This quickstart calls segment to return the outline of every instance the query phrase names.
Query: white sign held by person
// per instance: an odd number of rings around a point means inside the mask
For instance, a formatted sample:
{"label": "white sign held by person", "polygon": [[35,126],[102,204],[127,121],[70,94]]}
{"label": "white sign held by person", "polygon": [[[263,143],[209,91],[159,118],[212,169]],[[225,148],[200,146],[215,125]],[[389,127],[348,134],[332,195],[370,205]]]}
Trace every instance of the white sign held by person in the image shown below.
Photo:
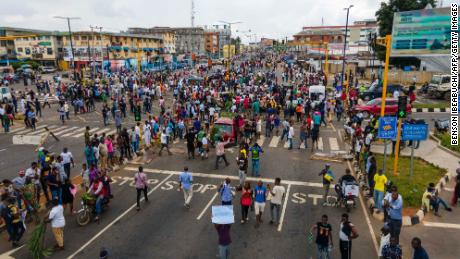
{"label": "white sign held by person", "polygon": [[230,224],[234,223],[234,219],[233,206],[231,205],[227,205],[225,206],[212,206],[212,223],[217,224]]}

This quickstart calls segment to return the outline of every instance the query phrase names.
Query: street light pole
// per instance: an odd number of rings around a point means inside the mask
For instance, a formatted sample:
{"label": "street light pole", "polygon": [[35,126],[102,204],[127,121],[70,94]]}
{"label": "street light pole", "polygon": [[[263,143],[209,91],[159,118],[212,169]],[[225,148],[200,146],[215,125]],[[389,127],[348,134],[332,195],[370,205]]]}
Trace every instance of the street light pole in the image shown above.
{"label": "street light pole", "polygon": [[[354,7],[351,4],[348,8],[344,8],[344,10],[347,10],[346,22],[345,33],[344,41],[343,56],[342,71],[341,80],[341,84],[343,88],[344,79],[345,75],[345,65],[346,53],[346,49],[348,29],[348,21],[350,8]],[[347,82],[346,90],[346,94],[347,100],[346,98],[346,103],[348,103],[348,93],[349,95],[348,88],[348,84]]]}
{"label": "street light pole", "polygon": [[54,18],[58,19],[62,19],[67,20],[68,29],[69,33],[69,37],[71,49],[72,57],[72,63],[71,61],[73,68],[74,80],[76,80],[76,70],[74,53],[72,35],[71,26],[70,24],[70,20],[74,20],[81,19],[80,17],[68,17],[58,16],[54,16]]}

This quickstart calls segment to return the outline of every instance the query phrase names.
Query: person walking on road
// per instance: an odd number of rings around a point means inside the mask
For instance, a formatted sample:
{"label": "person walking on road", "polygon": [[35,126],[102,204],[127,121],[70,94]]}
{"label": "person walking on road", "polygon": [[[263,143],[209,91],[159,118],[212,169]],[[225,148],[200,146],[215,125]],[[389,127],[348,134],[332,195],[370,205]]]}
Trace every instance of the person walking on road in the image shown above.
{"label": "person walking on road", "polygon": [[231,185],[230,184],[231,180],[227,177],[224,182],[219,188],[218,191],[220,195],[221,201],[221,205],[232,205],[232,201],[234,197],[234,196]]}
{"label": "person walking on road", "polygon": [[375,206],[377,209],[379,214],[382,210],[382,202],[384,195],[385,186],[388,180],[386,176],[383,174],[383,170],[379,168],[378,174],[374,175],[373,182],[374,180],[374,188],[373,186],[374,192],[374,200]]}
{"label": "person walking on road", "polygon": [[317,255],[317,259],[330,259],[330,249],[331,251],[333,246],[332,233],[332,228],[330,224],[328,222],[328,217],[327,215],[323,215],[321,221],[322,222],[318,222],[310,228],[310,233],[316,232]]}
{"label": "person walking on road", "polygon": [[230,233],[231,224],[214,224],[215,228],[217,231],[218,235],[218,239],[219,255],[220,259],[228,259],[229,257],[229,246],[232,242],[231,238]]}
{"label": "person walking on road", "polygon": [[414,237],[412,240],[411,245],[413,249],[413,258],[411,259],[429,259],[428,253],[426,251],[422,246],[421,243],[421,239],[417,237]]}
{"label": "person walking on road", "polygon": [[182,189],[184,196],[184,206],[189,209],[190,208],[190,204],[193,194],[192,185],[193,181],[193,177],[191,173],[189,172],[188,171],[188,166],[184,167],[184,171],[179,175],[179,187],[178,192]]}
{"label": "person walking on road", "polygon": [[403,200],[401,195],[399,194],[396,186],[391,186],[391,193],[386,196],[383,201],[384,203],[384,208],[386,208],[388,212],[388,223],[390,228],[391,238],[396,237],[396,243],[399,244],[399,236],[401,231],[402,223],[402,214]]}
{"label": "person walking on road", "polygon": [[48,218],[45,222],[51,222],[51,227],[57,244],[56,244],[55,248],[59,250],[63,250],[64,248],[64,230],[65,224],[64,209],[62,205],[60,205],[58,199],[53,199],[52,202],[53,207],[49,213]]}
{"label": "person walking on road", "polygon": [[319,176],[322,176],[324,193],[323,198],[323,206],[326,206],[328,203],[327,197],[328,197],[330,186],[335,177],[333,173],[330,169],[330,164],[328,163],[326,163],[325,167],[319,174]]}
{"label": "person walking on road", "polygon": [[165,130],[164,128],[160,136],[161,146],[159,153],[159,156],[161,156],[162,151],[165,147],[168,152],[168,155],[172,155],[172,154],[169,149],[168,142],[168,136],[166,132],[166,128]]}
{"label": "person walking on road", "polygon": [[289,127],[288,136],[288,141],[289,145],[288,150],[292,150],[293,146],[294,130],[293,124],[292,121]]}
{"label": "person walking on road", "polygon": [[249,219],[248,215],[250,206],[251,206],[252,202],[252,192],[250,182],[245,182],[244,186],[242,189],[241,199],[242,215],[241,223],[243,224],[247,222]]}
{"label": "person walking on road", "polygon": [[63,163],[64,170],[67,176],[67,179],[70,179],[71,167],[75,167],[75,166],[72,153],[68,151],[68,149],[69,148],[65,147],[60,155],[62,160],[62,165]]}
{"label": "person walking on road", "polygon": [[221,158],[223,159],[227,167],[229,164],[225,155],[225,145],[229,143],[229,141],[223,142],[223,141],[222,137],[219,137],[216,147],[216,156],[215,169],[216,171],[218,169],[218,165]]}
{"label": "person walking on road", "polygon": [[240,153],[238,158],[236,160],[238,167],[239,185],[240,188],[242,188],[246,180],[247,175],[246,172],[247,163],[246,165],[245,155],[242,153]]}
{"label": "person walking on road", "polygon": [[146,174],[143,171],[143,167],[141,166],[139,166],[138,171],[135,175],[134,177],[136,190],[137,192],[137,200],[136,198],[137,206],[136,208],[139,212],[140,208],[140,198],[142,193],[144,194],[144,198],[146,202],[149,202],[148,199],[147,191],[148,187],[147,178]]}
{"label": "person walking on road", "polygon": [[269,191],[272,196],[270,203],[271,219],[270,224],[275,224],[273,225],[278,226],[280,222],[280,215],[281,205],[283,198],[285,194],[285,187],[281,185],[281,180],[279,177],[275,179],[274,187],[272,188],[268,188]]}
{"label": "person walking on road", "polygon": [[263,185],[262,181],[259,180],[254,190],[254,206],[256,217],[256,223],[255,227],[258,228],[261,222],[262,223],[263,222],[262,218],[262,214],[264,210],[266,201],[267,193],[267,189]]}
{"label": "person walking on road", "polygon": [[382,248],[382,259],[402,259],[402,250],[399,244],[398,243],[397,239],[395,236],[391,236],[390,239],[390,243],[386,245]]}
{"label": "person walking on road", "polygon": [[252,163],[252,176],[260,177],[260,153],[263,153],[263,149],[261,148],[257,142],[255,142],[253,146],[254,147],[249,148],[249,152],[251,153]]}
{"label": "person walking on road", "polygon": [[344,259],[351,259],[352,242],[352,238],[353,240],[359,236],[356,229],[355,225],[350,222],[349,219],[349,215],[345,213],[342,216],[340,226],[340,230],[339,234],[341,258]]}

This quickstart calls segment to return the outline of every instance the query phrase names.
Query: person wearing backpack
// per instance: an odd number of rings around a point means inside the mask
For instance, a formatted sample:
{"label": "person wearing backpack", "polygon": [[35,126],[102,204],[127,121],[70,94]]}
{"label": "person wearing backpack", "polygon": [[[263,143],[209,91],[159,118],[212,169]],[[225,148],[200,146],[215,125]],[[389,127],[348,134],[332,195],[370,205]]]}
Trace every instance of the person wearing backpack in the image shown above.
{"label": "person wearing backpack", "polygon": [[145,201],[148,202],[147,189],[147,185],[148,185],[147,181],[147,177],[145,173],[143,171],[143,167],[141,166],[139,166],[138,171],[135,175],[134,177],[135,181],[135,185],[137,192],[137,200],[136,198],[137,206],[136,208],[138,212],[140,209],[140,198],[143,191]]}
{"label": "person wearing backpack", "polygon": [[340,226],[339,236],[340,244],[341,259],[351,259],[352,239],[354,239],[358,237],[359,236],[357,232],[356,228],[349,220],[349,216],[347,213],[343,213],[341,221]]}

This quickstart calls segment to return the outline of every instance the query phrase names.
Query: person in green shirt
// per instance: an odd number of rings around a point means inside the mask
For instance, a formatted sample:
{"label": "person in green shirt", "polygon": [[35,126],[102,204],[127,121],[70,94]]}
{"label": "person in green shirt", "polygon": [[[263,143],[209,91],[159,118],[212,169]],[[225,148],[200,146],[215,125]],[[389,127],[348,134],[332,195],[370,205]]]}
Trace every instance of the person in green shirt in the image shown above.
{"label": "person in green shirt", "polygon": [[252,105],[252,109],[254,114],[257,115],[259,114],[260,110],[260,104],[258,99],[255,99],[255,100]]}

